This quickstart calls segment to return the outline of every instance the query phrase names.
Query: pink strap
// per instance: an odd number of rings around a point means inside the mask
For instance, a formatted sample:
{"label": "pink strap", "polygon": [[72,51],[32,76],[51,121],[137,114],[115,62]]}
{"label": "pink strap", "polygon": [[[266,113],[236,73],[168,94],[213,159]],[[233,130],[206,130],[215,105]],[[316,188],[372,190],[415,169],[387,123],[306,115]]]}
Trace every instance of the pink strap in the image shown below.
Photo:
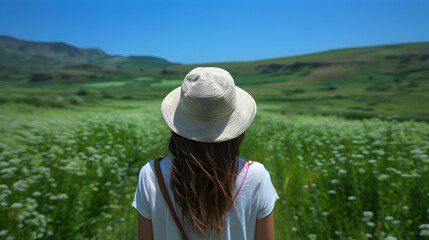
{"label": "pink strap", "polygon": [[247,163],[246,162],[247,166],[246,172],[244,178],[240,186],[240,187],[237,192],[234,198],[234,202],[235,200],[238,195],[238,194],[240,191],[242,187],[247,176],[247,175],[249,168],[250,165],[253,164],[253,160],[251,163]]}

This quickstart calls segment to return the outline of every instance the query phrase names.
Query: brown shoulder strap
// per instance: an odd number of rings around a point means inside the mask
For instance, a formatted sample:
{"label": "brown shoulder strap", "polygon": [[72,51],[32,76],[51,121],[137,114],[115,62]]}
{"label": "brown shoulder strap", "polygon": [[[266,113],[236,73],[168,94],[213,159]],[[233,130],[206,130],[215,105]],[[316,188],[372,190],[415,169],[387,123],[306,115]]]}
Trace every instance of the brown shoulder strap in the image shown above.
{"label": "brown shoulder strap", "polygon": [[160,162],[163,158],[158,158],[154,160],[154,165],[155,173],[161,192],[169,210],[173,218],[181,233],[182,237],[183,238],[181,239],[188,240],[185,233],[183,228],[177,216],[169,196],[164,182],[160,168]]}

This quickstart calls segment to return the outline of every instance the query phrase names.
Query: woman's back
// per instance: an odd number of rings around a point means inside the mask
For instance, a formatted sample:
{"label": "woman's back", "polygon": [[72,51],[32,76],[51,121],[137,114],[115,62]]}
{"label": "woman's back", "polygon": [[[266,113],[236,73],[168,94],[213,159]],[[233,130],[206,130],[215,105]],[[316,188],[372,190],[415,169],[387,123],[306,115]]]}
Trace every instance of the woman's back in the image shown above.
{"label": "woman's back", "polygon": [[[271,182],[269,174],[262,164],[254,162],[248,166],[247,161],[240,158],[238,165],[238,175],[236,179],[233,195],[235,196],[239,189],[239,192],[232,207],[226,216],[221,234],[212,233],[209,239],[254,239],[256,220],[263,218],[270,214],[274,208],[274,204],[278,197]],[[170,214],[157,183],[152,160],[141,168],[135,197],[133,205],[139,212],[144,217],[152,220],[153,231],[154,239],[181,239],[179,230]],[[181,209],[174,200],[173,192],[171,191],[170,182],[172,162],[170,158],[166,157],[160,163],[162,175],[169,195],[172,200],[175,210],[184,229],[188,239],[207,239],[208,233],[204,236],[198,235],[187,222],[183,222]]]}
{"label": "woman's back", "polygon": [[[167,125],[172,131],[168,147],[171,157],[161,161],[161,171],[168,195],[164,189],[159,187],[162,183],[159,172],[155,174],[153,161],[149,162],[141,170],[133,206],[139,211],[139,239],[182,239],[223,239],[268,239],[274,239],[274,230],[272,214],[274,204],[278,197],[269,176],[263,165],[258,163],[251,164],[240,158],[240,147],[245,132],[255,117],[257,106],[252,96],[242,89],[236,86],[232,77],[227,71],[219,68],[208,67],[194,69],[186,75],[181,86],[171,91],[164,99],[161,105],[161,113]],[[177,215],[179,219],[171,217]],[[167,203],[171,200],[173,204]]]}

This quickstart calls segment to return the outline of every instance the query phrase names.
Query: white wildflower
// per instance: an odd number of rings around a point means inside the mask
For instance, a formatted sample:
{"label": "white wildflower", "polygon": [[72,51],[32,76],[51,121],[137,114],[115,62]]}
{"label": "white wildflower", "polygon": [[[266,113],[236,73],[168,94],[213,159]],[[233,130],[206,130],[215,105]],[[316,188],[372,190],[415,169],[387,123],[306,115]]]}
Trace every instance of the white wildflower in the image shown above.
{"label": "white wildflower", "polygon": [[385,174],[381,174],[378,176],[378,180],[384,181],[382,180],[388,180],[390,177],[390,175]]}
{"label": "white wildflower", "polygon": [[24,206],[22,205],[24,204],[17,202],[15,203],[13,203],[10,207],[13,209],[18,209]]}
{"label": "white wildflower", "polygon": [[41,192],[37,191],[35,193],[34,191],[31,195],[34,197],[36,197],[41,196]]}
{"label": "white wildflower", "polygon": [[397,240],[397,238],[392,236],[388,236],[383,240]]}
{"label": "white wildflower", "polygon": [[429,236],[429,230],[423,229],[425,230],[421,230],[419,234],[421,236],[425,237]]}
{"label": "white wildflower", "polygon": [[339,184],[340,181],[337,179],[332,179],[330,182],[333,184]]}
{"label": "white wildflower", "polygon": [[349,201],[353,201],[357,199],[355,196],[349,196],[347,198]]}
{"label": "white wildflower", "polygon": [[63,200],[68,199],[68,195],[64,193],[62,193],[57,196],[57,197],[59,200]]}
{"label": "white wildflower", "polygon": [[363,214],[364,217],[370,219],[373,217],[373,212],[369,211],[364,211]]}
{"label": "white wildflower", "polygon": [[19,180],[13,184],[13,189],[21,192],[25,191],[27,188],[27,186],[26,181],[22,180]]}
{"label": "white wildflower", "polygon": [[312,233],[310,233],[309,235],[308,233],[308,237],[310,240],[314,240],[317,239],[317,235]]}
{"label": "white wildflower", "polygon": [[0,237],[3,237],[7,235],[8,234],[8,230],[1,230],[0,233]]}

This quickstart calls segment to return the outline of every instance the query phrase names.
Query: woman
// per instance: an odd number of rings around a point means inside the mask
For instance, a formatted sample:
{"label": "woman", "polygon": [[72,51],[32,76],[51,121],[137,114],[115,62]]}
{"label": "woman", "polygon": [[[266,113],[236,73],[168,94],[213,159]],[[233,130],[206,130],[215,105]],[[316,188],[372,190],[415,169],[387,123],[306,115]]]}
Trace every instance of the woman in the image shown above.
{"label": "woman", "polygon": [[[250,125],[256,113],[256,104],[252,97],[245,91],[235,86],[233,79],[227,71],[219,68],[196,68],[187,74],[181,86],[169,93],[162,102],[161,109],[163,117],[172,132],[169,144],[170,157],[151,161],[141,168],[133,205],[138,211],[138,230],[139,239],[261,239],[274,239],[273,208],[278,196],[271,182],[269,174],[262,164],[255,162],[250,163],[239,157],[239,150],[245,131]],[[167,204],[170,198],[171,204]]]}

